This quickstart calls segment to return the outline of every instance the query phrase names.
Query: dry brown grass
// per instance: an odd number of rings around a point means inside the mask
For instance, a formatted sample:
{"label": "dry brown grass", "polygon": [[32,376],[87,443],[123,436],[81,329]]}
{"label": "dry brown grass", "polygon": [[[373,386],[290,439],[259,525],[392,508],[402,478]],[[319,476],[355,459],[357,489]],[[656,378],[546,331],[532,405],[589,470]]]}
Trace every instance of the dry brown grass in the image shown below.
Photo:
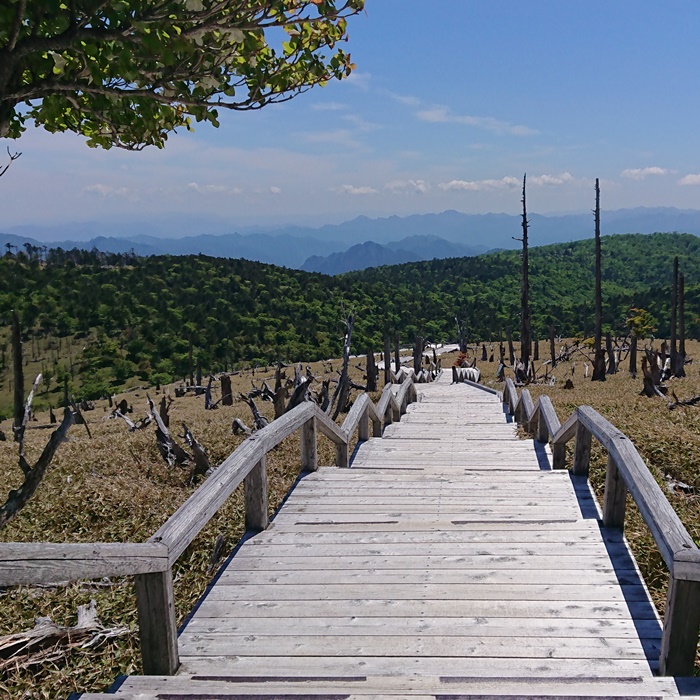
{"label": "dry brown grass", "polygon": [[[183,470],[166,468],[157,450],[152,428],[130,434],[121,421],[109,420],[105,402],[99,402],[96,410],[87,414],[94,437],[90,441],[81,426],[72,428],[70,441],[62,446],[39,492],[19,517],[0,533],[4,541],[145,541],[193,491]],[[17,587],[0,592],[0,635],[32,627],[34,616],[49,615],[59,624],[74,624],[77,606],[95,598],[104,625],[129,625],[131,635],[110,642],[98,651],[74,651],[63,662],[29,670],[16,669],[0,679],[0,698],[64,698],[72,691],[93,691],[108,687],[118,674],[139,673],[140,665],[133,586],[130,579],[114,579],[105,588],[88,582],[55,588]],[[700,488],[700,406],[669,411],[663,401],[638,396],[642,384],[624,371],[599,384],[583,380],[583,365],[579,358],[573,378],[575,389],[563,390],[563,380],[571,374],[571,363],[561,364],[554,373],[560,381],[553,387],[530,387],[534,399],[547,392],[562,420],[579,404],[592,405],[632,439],[663,488],[665,474]],[[212,577],[207,570],[216,535],[225,535],[228,554],[243,533],[243,506],[240,488],[179,560],[174,572],[178,620],[182,622]],[[204,412],[202,397],[177,399],[171,410],[171,425],[176,433],[184,419],[218,464],[243,440],[229,433],[234,416],[251,423],[249,410],[243,403]],[[663,611],[667,575],[652,539],[634,508],[630,508],[626,531],[659,610]],[[268,456],[271,513],[277,508],[299,473],[299,439],[293,435]],[[0,491],[2,495],[21,481],[13,442],[0,443]],[[697,495],[669,494],[669,499],[697,542],[700,533]],[[670,382],[680,398],[700,393],[698,365],[689,365],[689,378]],[[591,474],[592,483],[600,490],[605,466],[602,451],[594,445]],[[33,457],[37,455],[48,436],[48,431],[31,430],[26,438]],[[125,394],[138,418],[146,412],[145,390]],[[319,437],[319,459],[322,464],[334,464],[335,452],[332,443]],[[480,363],[483,383],[497,387],[495,363]],[[234,378],[234,392],[250,390],[250,371]],[[691,356],[700,357],[700,343],[688,343]],[[354,367],[361,361],[350,361],[355,380],[362,384],[361,372]],[[267,417],[272,418],[272,404],[257,402]],[[443,355],[446,372],[457,355]],[[321,363],[311,365],[317,376],[325,374]],[[261,375],[272,377],[271,369]]]}
{"label": "dry brown grass", "polygon": [[[107,401],[99,401],[95,410],[86,414],[93,437],[89,439],[82,426],[72,427],[69,441],[62,446],[37,493],[24,510],[0,534],[2,541],[105,542],[141,542],[150,537],[194,490],[185,471],[165,465],[157,449],[152,426],[131,434],[122,421],[109,419]],[[0,635],[30,628],[35,617],[48,615],[58,624],[74,624],[77,606],[96,598],[100,620],[106,625],[128,625],[133,632],[127,637],[110,641],[98,651],[73,652],[61,663],[26,669],[18,668],[0,678],[0,698],[64,698],[72,691],[94,691],[108,687],[119,674],[140,672],[135,598],[131,579],[114,579],[106,586],[88,582],[53,588],[21,587],[0,590]],[[214,575],[207,572],[214,543],[220,533],[227,541],[225,556],[235,547],[244,530],[243,493],[240,487],[181,557],[174,570],[178,623],[183,621]],[[202,397],[187,396],[176,400],[171,409],[171,431],[178,434],[183,420],[207,449],[213,464],[222,462],[244,439],[231,435],[231,424],[235,416],[252,425],[249,407],[238,401],[232,406],[205,412]],[[268,455],[269,510],[273,514],[300,473],[300,447],[298,433],[284,441]],[[0,493],[3,497],[22,481],[14,442],[0,442]],[[51,431],[29,429],[26,440],[30,462],[37,457]],[[135,419],[143,416],[147,410],[145,390],[123,394],[133,406]],[[335,464],[335,448],[330,441],[319,435],[319,464]],[[251,390],[252,373],[247,371],[233,378],[234,395]],[[257,400],[258,408],[272,421],[273,405]],[[354,366],[360,361],[351,361],[351,377],[358,383],[363,383],[362,373]],[[255,371],[255,381],[273,376],[273,369]],[[325,377],[322,363],[312,363],[311,368],[318,377]],[[38,424],[48,423],[48,415],[37,414]],[[10,424],[7,420],[1,427],[10,435]],[[338,360],[332,362],[334,370],[341,366]]]}

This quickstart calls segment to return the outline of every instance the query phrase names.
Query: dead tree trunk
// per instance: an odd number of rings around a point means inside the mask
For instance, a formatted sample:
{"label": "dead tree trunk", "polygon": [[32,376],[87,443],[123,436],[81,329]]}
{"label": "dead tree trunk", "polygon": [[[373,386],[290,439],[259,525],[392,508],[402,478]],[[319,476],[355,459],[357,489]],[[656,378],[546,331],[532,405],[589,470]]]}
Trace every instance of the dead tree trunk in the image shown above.
{"label": "dead tree trunk", "polygon": [[677,365],[674,371],[675,377],[685,377],[686,375],[684,367],[686,354],[685,343],[685,311],[684,288],[684,275],[681,273],[679,280],[679,292],[678,296],[679,304],[679,346],[677,360]]}
{"label": "dead tree trunk", "polygon": [[539,361],[539,340],[535,339],[533,343],[533,360],[535,361]]}
{"label": "dead tree trunk", "polygon": [[332,417],[334,421],[337,418],[341,411],[345,410],[348,403],[350,390],[350,384],[348,372],[352,334],[357,313],[353,312],[344,318],[344,322],[346,326],[346,332],[344,341],[343,358],[343,367],[333,396],[328,408],[327,413],[333,412]]}
{"label": "dead tree trunk", "polygon": [[629,364],[629,371],[633,378],[635,378],[637,373],[637,335],[633,332],[630,339]]}
{"label": "dead tree trunk", "polygon": [[14,371],[13,375],[14,387],[14,415],[13,426],[14,440],[21,443],[21,437],[22,427],[24,423],[24,388],[23,365],[23,359],[21,335],[21,327],[17,313],[13,310],[12,317],[12,336],[11,340],[12,344],[13,363]]}
{"label": "dead tree trunk", "polygon": [[394,372],[398,373],[401,367],[400,352],[400,338],[398,333],[397,333],[394,340]]}
{"label": "dead tree trunk", "polygon": [[196,386],[198,387],[202,386],[202,368],[201,357],[197,357],[196,374]]}
{"label": "dead tree trunk", "polygon": [[602,346],[602,297],[601,254],[600,229],[600,192],[599,179],[596,178],[595,186],[596,202],[594,213],[595,227],[595,322],[594,345],[594,355],[595,359],[592,377],[592,381],[605,381],[605,356]]}
{"label": "dead tree trunk", "polygon": [[372,348],[368,348],[367,351],[366,376],[367,376],[366,382],[367,392],[375,392],[377,389],[377,371],[375,363],[374,353]]}
{"label": "dead tree trunk", "polygon": [[481,360],[482,362],[486,362],[488,359],[487,349],[485,343],[482,343],[482,347]]}
{"label": "dead tree trunk", "polygon": [[422,366],[422,358],[424,346],[424,338],[420,336],[417,336],[414,343],[413,357],[413,361],[414,371],[416,376],[421,372]]}
{"label": "dead tree trunk", "polygon": [[556,360],[555,345],[555,329],[554,325],[550,325],[549,330],[550,350],[551,366],[552,370],[557,364]]}
{"label": "dead tree trunk", "polygon": [[221,393],[222,391],[221,401],[222,405],[228,406],[232,406],[233,404],[232,388],[231,377],[227,375],[222,375],[220,380],[221,382]]}
{"label": "dead tree trunk", "polygon": [[679,272],[678,268],[679,260],[676,255],[673,264],[672,297],[671,302],[671,324],[670,349],[671,371],[674,373],[677,365],[677,323],[678,301],[678,276]]}
{"label": "dead tree trunk", "polygon": [[514,367],[515,363],[515,357],[511,328],[507,326],[506,332],[509,354],[509,362],[511,367]]}
{"label": "dead tree trunk", "polygon": [[522,199],[523,210],[522,219],[522,227],[523,231],[522,244],[522,277],[521,300],[521,326],[520,349],[520,361],[527,367],[530,361],[531,333],[531,325],[529,301],[529,269],[528,246],[528,226],[526,202],[526,174],[523,178]]}
{"label": "dead tree trunk", "polygon": [[608,357],[608,363],[606,373],[609,374],[615,374],[617,371],[617,367],[611,334],[609,331],[606,334],[606,349]]}
{"label": "dead tree trunk", "polygon": [[455,319],[457,330],[457,336],[459,349],[460,353],[467,353],[466,344],[467,344],[466,337],[466,331],[465,327],[460,324],[458,317],[455,317]]}
{"label": "dead tree trunk", "polygon": [[190,334],[189,341],[188,361],[189,365],[189,378],[190,386],[194,386],[194,376],[193,353],[193,344],[192,337]]}
{"label": "dead tree trunk", "polygon": [[387,385],[391,383],[391,361],[390,340],[387,335],[384,340],[384,384]]}

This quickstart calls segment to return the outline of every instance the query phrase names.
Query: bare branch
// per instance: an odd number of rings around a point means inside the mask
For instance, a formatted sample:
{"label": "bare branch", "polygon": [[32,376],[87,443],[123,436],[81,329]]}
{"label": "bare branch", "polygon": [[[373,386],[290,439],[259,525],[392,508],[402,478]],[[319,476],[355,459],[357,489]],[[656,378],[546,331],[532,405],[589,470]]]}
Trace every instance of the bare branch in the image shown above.
{"label": "bare branch", "polygon": [[0,178],[4,175],[10,167],[12,163],[20,157],[23,153],[19,152],[12,153],[8,146],[7,151],[10,161],[4,167],[0,168]]}
{"label": "bare branch", "polygon": [[26,475],[23,484],[16,490],[10,491],[7,501],[0,509],[0,529],[6,525],[27,503],[39,486],[53,458],[58,447],[65,438],[69,428],[73,425],[75,418],[71,410],[67,407],[64,412],[64,418],[58,429],[53,432],[39,459]]}

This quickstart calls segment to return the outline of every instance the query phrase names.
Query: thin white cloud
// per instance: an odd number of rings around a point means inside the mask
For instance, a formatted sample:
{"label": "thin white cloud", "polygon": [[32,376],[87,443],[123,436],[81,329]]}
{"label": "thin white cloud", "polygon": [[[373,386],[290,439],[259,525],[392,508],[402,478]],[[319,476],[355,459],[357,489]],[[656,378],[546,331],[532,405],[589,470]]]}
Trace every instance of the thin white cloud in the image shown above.
{"label": "thin white cloud", "polygon": [[369,122],[357,115],[353,114],[343,115],[342,119],[350,123],[358,130],[362,132],[370,132],[382,128],[380,124]]}
{"label": "thin white cloud", "polygon": [[335,129],[337,130],[310,132],[301,134],[301,138],[308,143],[321,144],[333,144],[342,146],[353,149],[358,149],[363,148],[362,144],[355,138],[352,131],[348,129]]}
{"label": "thin white cloud", "polygon": [[384,190],[398,194],[424,194],[429,192],[432,188],[430,184],[423,180],[409,180],[405,181],[399,180],[389,182],[384,185]]}
{"label": "thin white cloud", "polygon": [[126,187],[116,187],[99,183],[88,185],[81,190],[85,194],[95,194],[102,197],[122,197],[131,195],[131,190]]}
{"label": "thin white cloud", "polygon": [[545,174],[527,179],[529,184],[543,186],[559,186],[573,182],[574,178],[569,172],[565,172],[558,175],[551,175]]}
{"label": "thin white cloud", "polygon": [[271,194],[276,195],[280,194],[282,193],[282,189],[280,187],[276,186],[270,186],[269,190]]}
{"label": "thin white cloud", "polygon": [[341,194],[345,194],[355,196],[363,196],[377,194],[379,191],[369,186],[363,186],[343,185],[338,188],[337,187],[335,191]]}
{"label": "thin white cloud", "polygon": [[503,189],[511,189],[520,185],[521,181],[515,177],[506,176],[499,180],[493,179],[488,179],[476,181],[455,180],[445,183],[438,184],[439,188],[445,191],[481,191]]}
{"label": "thin white cloud", "polygon": [[678,180],[678,184],[683,185],[700,185],[700,174],[689,174]]}
{"label": "thin white cloud", "polygon": [[627,178],[635,180],[643,180],[649,176],[659,176],[668,175],[671,171],[667,169],[656,166],[649,166],[651,167],[628,169],[622,171],[621,176]]}
{"label": "thin white cloud", "polygon": [[348,107],[344,103],[336,102],[323,102],[312,105],[312,109],[316,111],[341,111],[346,109]]}
{"label": "thin white cloud", "polygon": [[386,91],[387,95],[396,101],[402,104],[409,106],[417,107],[421,104],[421,100],[413,95],[404,95],[400,94],[390,91]]}
{"label": "thin white cloud", "polygon": [[461,124],[486,130],[496,134],[505,134],[519,136],[526,136],[538,134],[538,130],[522,125],[516,125],[488,116],[459,115],[452,113],[446,106],[437,106],[427,109],[418,111],[416,115],[419,120],[431,123],[446,123]]}
{"label": "thin white cloud", "polygon": [[212,184],[202,185],[194,181],[187,184],[187,189],[198,193],[199,194],[240,194],[244,191],[241,188],[217,184]]}

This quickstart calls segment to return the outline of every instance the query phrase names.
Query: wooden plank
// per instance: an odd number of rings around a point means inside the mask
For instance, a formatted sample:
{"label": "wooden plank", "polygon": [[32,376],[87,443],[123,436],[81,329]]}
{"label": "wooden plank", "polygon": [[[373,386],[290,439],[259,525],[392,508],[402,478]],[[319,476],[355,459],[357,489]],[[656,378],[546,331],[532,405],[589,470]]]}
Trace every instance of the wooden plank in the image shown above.
{"label": "wooden plank", "polygon": [[[646,660],[588,659],[476,658],[433,657],[423,656],[401,663],[406,674],[458,678],[470,677],[479,678],[537,678],[616,677],[651,677],[650,665]],[[251,656],[241,656],[233,658],[222,655],[218,657],[183,656],[181,672],[212,675],[230,674],[233,667],[237,676],[305,676],[320,674],[336,677],[340,675],[375,675],[388,676],[396,674],[397,664],[395,657],[387,656],[353,658],[317,655],[313,657],[277,657],[271,664],[269,657]]]}
{"label": "wooden plank", "polygon": [[323,556],[317,555],[315,549],[306,556],[289,557],[272,554],[260,555],[257,550],[246,556],[241,556],[242,551],[235,555],[226,571],[282,571],[289,572],[297,570],[372,570],[445,570],[494,569],[582,570],[593,570],[612,574],[613,568],[610,559],[605,552],[595,555],[579,556],[510,556],[506,555],[448,556],[433,555],[415,556],[405,555],[396,557],[393,553],[359,556],[345,555],[340,550],[330,551]]}
{"label": "wooden plank", "polygon": [[270,618],[227,616],[220,617],[196,618],[188,623],[183,634],[209,634],[279,636],[395,636],[399,635],[453,637],[547,637],[584,639],[588,638],[623,639],[652,639],[659,643],[661,636],[661,627],[658,621],[650,619],[636,622],[630,619],[588,618],[570,618],[558,619],[486,617],[383,617],[379,616],[363,618],[358,616],[306,617],[301,622],[299,617],[282,617]]}
{"label": "wooden plank", "polygon": [[438,585],[442,586],[457,585],[466,587],[471,584],[482,586],[492,584],[495,590],[513,584],[529,586],[563,586],[567,585],[584,586],[638,585],[639,579],[635,571],[627,570],[616,572],[610,569],[596,570],[568,569],[551,570],[513,569],[452,569],[430,570],[377,569],[275,570],[242,570],[229,568],[220,574],[217,585],[255,584],[260,585],[298,585],[308,583],[338,588],[366,581],[369,586],[381,584],[410,587],[417,585]]}
{"label": "wooden plank", "polygon": [[[285,676],[209,676],[187,676],[154,680],[146,677],[135,677],[124,679],[119,688],[120,695],[131,693],[140,700],[149,692],[162,692],[172,698],[178,695],[187,697],[244,698],[258,698],[265,700],[286,698],[331,700],[330,696],[338,694],[344,700],[395,700],[399,697],[409,697],[413,700],[521,700],[528,698],[548,698],[552,700],[577,700],[596,697],[613,697],[623,700],[642,697],[646,700],[661,700],[665,697],[677,697],[678,689],[670,679],[635,676],[620,677],[582,676],[577,678],[551,679],[534,677],[482,678],[471,676],[389,676],[309,675],[296,678]],[[106,700],[111,696],[94,696]]]}
{"label": "wooden plank", "polygon": [[309,618],[316,617],[330,618],[347,616],[363,618],[391,616],[395,618],[426,617],[433,619],[441,617],[474,617],[519,619],[530,618],[541,620],[560,619],[652,620],[659,624],[655,611],[648,601],[628,602],[623,600],[611,601],[577,601],[531,600],[476,600],[454,599],[445,600],[379,599],[368,599],[362,598],[343,600],[333,599],[319,600],[302,597],[295,600],[273,600],[268,598],[255,600],[216,600],[207,595],[201,602],[192,621],[208,617],[230,617],[236,619],[247,617],[261,618],[266,617],[275,619],[285,617]]}
{"label": "wooden plank", "polygon": [[370,636],[316,635],[287,637],[283,636],[270,637],[250,635],[200,634],[183,633],[178,641],[183,656],[243,656],[247,655],[281,657],[299,656],[304,657],[317,655],[321,650],[332,651],[335,656],[363,657],[387,654],[411,657],[419,656],[468,658],[475,657],[507,658],[518,657],[550,659],[646,659],[648,655],[658,654],[659,644],[654,640],[591,638],[556,638],[556,641],[548,637],[491,637],[476,638],[450,637]]}
{"label": "wooden plank", "polygon": [[[502,543],[465,543],[429,542],[418,544],[412,543],[362,544],[350,542],[330,544],[314,543],[313,548],[306,544],[282,544],[272,543],[253,546],[248,543],[237,552],[232,564],[241,559],[257,559],[263,557],[277,557],[306,559],[310,557],[345,557],[390,556],[397,559],[408,557],[426,556],[439,558],[446,557],[459,559],[474,557],[489,557],[495,560],[514,557],[532,560],[543,557],[579,560],[585,557],[605,558],[609,562],[611,553],[613,557],[628,552],[623,543],[610,545],[611,550],[606,548],[602,542],[584,542],[575,544],[569,541],[522,544]],[[563,560],[561,566],[565,568],[570,564]]]}
{"label": "wooden plank", "polygon": [[167,546],[157,543],[96,543],[88,544],[12,543],[0,543],[0,586],[45,584],[86,579],[162,572],[169,568]]}
{"label": "wooden plank", "polygon": [[362,598],[370,599],[421,600],[533,600],[545,597],[552,601],[600,601],[605,603],[617,601],[648,602],[648,594],[642,585],[623,586],[601,583],[590,584],[527,584],[511,583],[499,585],[492,583],[453,584],[417,583],[409,586],[399,583],[348,583],[340,585],[331,585],[314,583],[294,584],[248,584],[231,582],[229,586],[221,580],[208,593],[210,600],[299,600],[308,596],[320,600],[346,600]]}

